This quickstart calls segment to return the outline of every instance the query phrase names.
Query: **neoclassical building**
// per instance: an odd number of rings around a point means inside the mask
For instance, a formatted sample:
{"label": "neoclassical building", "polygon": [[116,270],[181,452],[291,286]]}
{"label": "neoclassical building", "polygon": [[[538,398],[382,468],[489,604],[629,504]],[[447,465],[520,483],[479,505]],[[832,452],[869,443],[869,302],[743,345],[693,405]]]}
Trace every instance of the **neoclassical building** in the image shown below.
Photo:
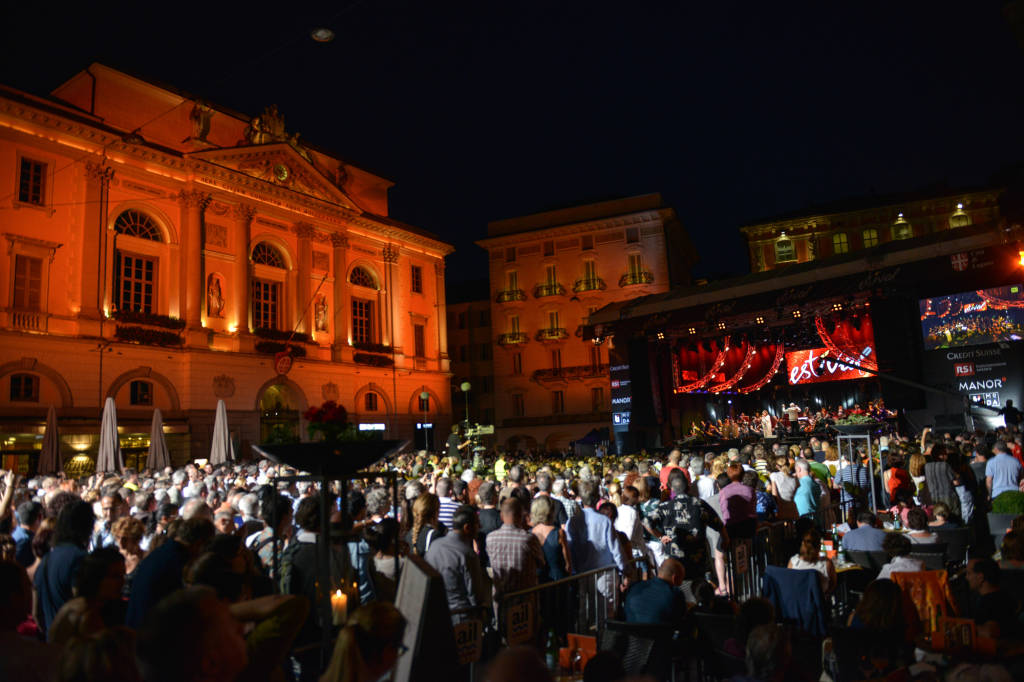
{"label": "neoclassical building", "polygon": [[0,441],[6,465],[28,467],[49,405],[57,407],[66,464],[85,471],[96,448],[101,405],[108,396],[116,398],[123,445],[129,457],[146,449],[152,409],[161,408],[173,457],[177,462],[206,457],[216,401],[226,400],[232,434],[244,456],[252,443],[307,436],[302,412],[329,399],[340,402],[363,428],[410,440],[423,418],[446,429],[451,420],[443,258],[453,249],[433,235],[388,217],[388,190],[392,183],[305,143],[287,129],[275,106],[249,118],[95,63],[43,98],[0,86],[0,400]]}

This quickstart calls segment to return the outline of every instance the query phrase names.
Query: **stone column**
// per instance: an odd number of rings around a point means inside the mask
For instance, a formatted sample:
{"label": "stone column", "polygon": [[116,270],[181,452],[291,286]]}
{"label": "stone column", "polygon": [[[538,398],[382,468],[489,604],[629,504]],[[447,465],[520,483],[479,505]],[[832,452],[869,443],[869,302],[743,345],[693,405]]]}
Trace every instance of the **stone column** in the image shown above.
{"label": "stone column", "polygon": [[106,243],[108,239],[107,231],[107,192],[115,171],[111,168],[103,165],[88,162],[85,168],[86,173],[82,247],[82,269],[80,287],[80,316],[88,318],[100,319],[103,313],[104,292],[111,287],[111,283],[104,281],[113,279],[114,262],[104,262],[107,255]]}
{"label": "stone column", "polygon": [[315,230],[311,225],[304,223],[298,223],[293,230],[297,236],[297,266],[298,272],[297,293],[296,321],[302,319],[297,331],[309,334],[313,331],[315,325],[311,322],[312,316],[311,303],[310,299],[311,293],[310,285],[312,248],[311,243]]}
{"label": "stone column", "polygon": [[346,253],[348,245],[348,240],[346,235],[333,232],[330,236],[333,257],[332,273],[334,278],[333,287],[333,326],[332,330],[334,341],[335,355],[337,359],[337,350],[348,344],[347,303],[345,295],[346,288],[347,258]]}
{"label": "stone column", "polygon": [[434,263],[434,267],[436,283],[436,299],[435,306],[437,311],[435,323],[438,330],[438,371],[448,371],[447,336],[446,293],[445,284],[445,261],[441,259]]}
{"label": "stone column", "polygon": [[250,294],[250,252],[249,247],[251,222],[256,212],[254,207],[244,204],[233,207],[233,215],[235,223],[232,244],[232,250],[236,257],[234,275],[230,296],[236,329],[245,332],[250,332],[249,298]]}
{"label": "stone column", "polygon": [[184,252],[185,270],[185,279],[182,287],[185,293],[185,319],[189,327],[195,328],[201,326],[202,318],[204,286],[202,279],[202,251],[203,247],[202,232],[203,214],[211,199],[209,194],[196,190],[182,190],[178,195],[179,200],[184,209],[184,218],[182,230],[182,248]]}
{"label": "stone column", "polygon": [[397,291],[397,286],[395,282],[395,269],[399,256],[399,250],[396,246],[389,244],[382,250],[382,256],[385,263],[386,275],[386,286],[385,297],[382,301],[382,312],[384,319],[384,327],[387,331],[388,340],[384,340],[384,343],[389,343],[397,351],[402,340],[398,336],[395,326],[393,307],[395,303]]}

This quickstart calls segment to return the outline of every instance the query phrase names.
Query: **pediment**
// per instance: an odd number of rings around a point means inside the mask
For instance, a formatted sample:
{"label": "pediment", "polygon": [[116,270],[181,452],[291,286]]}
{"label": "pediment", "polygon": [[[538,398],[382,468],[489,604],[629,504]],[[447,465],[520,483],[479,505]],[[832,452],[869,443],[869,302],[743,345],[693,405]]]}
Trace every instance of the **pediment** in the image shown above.
{"label": "pediment", "polygon": [[272,143],[202,151],[191,153],[187,157],[200,160],[309,196],[355,210],[362,210],[343,190],[288,143]]}

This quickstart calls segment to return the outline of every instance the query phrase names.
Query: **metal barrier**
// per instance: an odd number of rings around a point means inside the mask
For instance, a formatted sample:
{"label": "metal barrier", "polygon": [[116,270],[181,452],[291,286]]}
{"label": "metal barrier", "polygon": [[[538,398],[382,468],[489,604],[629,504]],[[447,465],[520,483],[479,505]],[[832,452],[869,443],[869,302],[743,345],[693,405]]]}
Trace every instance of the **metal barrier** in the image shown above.
{"label": "metal barrier", "polygon": [[533,587],[499,596],[496,606],[498,629],[504,640],[510,645],[521,644],[533,641],[540,642],[540,637],[552,629],[561,640],[567,633],[596,635],[604,629],[604,624],[615,617],[621,603],[620,576],[617,566],[611,565]]}
{"label": "metal barrier", "polygon": [[738,603],[761,594],[761,581],[766,569],[770,530],[769,526],[762,526],[757,529],[753,538],[744,538],[730,539],[730,545],[725,553],[726,579],[729,593]]}

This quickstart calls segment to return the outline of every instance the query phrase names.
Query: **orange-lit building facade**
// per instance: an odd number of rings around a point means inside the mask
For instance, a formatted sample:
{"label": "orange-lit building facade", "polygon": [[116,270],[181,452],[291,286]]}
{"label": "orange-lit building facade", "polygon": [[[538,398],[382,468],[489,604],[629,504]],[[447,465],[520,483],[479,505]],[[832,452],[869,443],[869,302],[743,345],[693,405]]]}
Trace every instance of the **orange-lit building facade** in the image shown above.
{"label": "orange-lit building facade", "polygon": [[[225,399],[233,437],[245,456],[251,443],[306,436],[302,412],[329,399],[342,403],[353,421],[392,437],[412,439],[422,417],[447,428],[451,414],[444,283],[444,257],[453,249],[430,234],[388,218],[388,181],[307,145],[288,130],[274,106],[252,119],[95,63],[43,98],[0,88],[0,234],[4,241],[0,264],[0,424],[6,455],[35,448],[48,405],[58,408],[65,458],[84,468],[95,449],[101,405],[108,395],[116,399],[125,451],[144,450],[153,407],[161,408],[174,461],[206,457],[216,402]],[[289,370],[274,357],[290,343],[295,356]]]}
{"label": "orange-lit building facade", "polygon": [[583,340],[581,332],[588,315],[611,302],[662,292],[687,280],[696,256],[673,209],[664,206],[658,194],[602,202],[489,223],[487,239],[476,242],[488,252],[491,290],[491,316],[495,345],[493,364],[496,443],[510,448],[560,450],[595,428],[608,428],[611,424],[608,347]]}
{"label": "orange-lit building facade", "polygon": [[998,189],[988,189],[961,193],[937,192],[889,197],[873,197],[850,203],[841,202],[825,207],[818,213],[808,211],[742,227],[741,231],[747,240],[751,272],[761,272],[792,263],[799,263],[858,251],[888,242],[953,231],[972,225],[996,220],[999,216]]}

